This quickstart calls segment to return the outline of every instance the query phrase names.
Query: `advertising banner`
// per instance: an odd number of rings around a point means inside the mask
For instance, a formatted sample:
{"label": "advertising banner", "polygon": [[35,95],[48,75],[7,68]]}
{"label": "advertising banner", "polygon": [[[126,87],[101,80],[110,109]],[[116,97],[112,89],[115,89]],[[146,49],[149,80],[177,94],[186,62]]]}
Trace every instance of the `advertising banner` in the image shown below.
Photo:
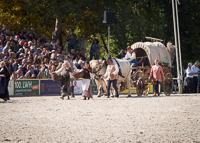
{"label": "advertising banner", "polygon": [[14,95],[39,95],[39,80],[18,80],[14,82]]}
{"label": "advertising banner", "polygon": [[40,80],[40,93],[41,95],[46,94],[60,94],[61,86],[61,82],[50,80]]}

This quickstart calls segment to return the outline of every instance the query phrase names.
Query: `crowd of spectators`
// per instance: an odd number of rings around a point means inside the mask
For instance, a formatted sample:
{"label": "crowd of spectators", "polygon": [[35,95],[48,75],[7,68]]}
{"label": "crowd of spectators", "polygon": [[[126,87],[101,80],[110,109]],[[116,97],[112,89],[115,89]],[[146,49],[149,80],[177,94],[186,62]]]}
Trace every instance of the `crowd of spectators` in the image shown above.
{"label": "crowd of spectators", "polygon": [[65,56],[70,56],[71,60],[77,67],[77,69],[81,69],[83,67],[85,59],[84,53],[79,51],[72,49],[66,53],[60,45],[60,41],[55,39],[48,39],[45,34],[39,34],[37,38],[33,28],[30,29],[30,31],[25,28],[21,28],[16,31],[9,31],[6,25],[2,26],[0,24],[0,61],[5,61],[7,67],[10,73],[12,79],[34,79],[38,78],[42,79],[47,78],[51,78],[50,74],[54,71],[59,69],[64,61]]}

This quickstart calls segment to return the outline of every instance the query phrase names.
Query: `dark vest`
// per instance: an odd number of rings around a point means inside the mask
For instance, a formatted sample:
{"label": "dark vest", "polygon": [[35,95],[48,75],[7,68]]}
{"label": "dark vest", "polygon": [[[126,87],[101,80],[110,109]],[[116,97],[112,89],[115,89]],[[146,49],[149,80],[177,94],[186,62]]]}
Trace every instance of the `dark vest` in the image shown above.
{"label": "dark vest", "polygon": [[65,76],[69,76],[69,72],[70,71],[66,70],[66,68],[63,68],[61,74],[61,75]]}
{"label": "dark vest", "polygon": [[83,79],[90,79],[90,72],[86,69],[83,68],[84,76],[83,74]]}

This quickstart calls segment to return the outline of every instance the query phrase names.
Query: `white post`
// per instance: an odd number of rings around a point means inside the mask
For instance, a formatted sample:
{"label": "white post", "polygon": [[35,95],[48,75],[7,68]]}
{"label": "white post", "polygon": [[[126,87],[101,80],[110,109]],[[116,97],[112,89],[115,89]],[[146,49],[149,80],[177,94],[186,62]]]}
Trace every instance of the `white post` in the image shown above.
{"label": "white post", "polygon": [[176,56],[177,70],[177,77],[179,89],[180,89],[181,85],[180,84],[180,78],[179,63],[178,49],[177,40],[177,33],[176,24],[175,13],[174,0],[172,0],[172,5],[173,17],[174,31],[175,44],[176,52]]}
{"label": "white post", "polygon": [[108,25],[108,57],[110,57],[110,25]]}
{"label": "white post", "polygon": [[183,93],[182,90],[183,76],[182,62],[181,49],[180,39],[179,24],[178,9],[177,3],[179,2],[176,0],[175,4],[176,6],[176,18],[177,22],[176,20],[177,24],[177,28],[178,40],[178,45],[179,49],[177,50],[179,50],[179,54],[180,68],[180,74],[181,72],[180,79],[180,83],[179,90],[180,88],[179,93]]}

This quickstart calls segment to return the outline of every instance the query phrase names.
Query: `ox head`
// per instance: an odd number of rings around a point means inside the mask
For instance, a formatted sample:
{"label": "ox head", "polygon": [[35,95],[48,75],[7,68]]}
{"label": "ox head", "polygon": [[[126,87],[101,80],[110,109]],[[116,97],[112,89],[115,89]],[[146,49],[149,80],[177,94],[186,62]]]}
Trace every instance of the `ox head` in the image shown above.
{"label": "ox head", "polygon": [[92,72],[95,74],[97,74],[98,72],[98,74],[102,73],[103,75],[103,71],[105,74],[106,65],[106,61],[104,60],[91,60],[90,63],[90,67],[92,68]]}

